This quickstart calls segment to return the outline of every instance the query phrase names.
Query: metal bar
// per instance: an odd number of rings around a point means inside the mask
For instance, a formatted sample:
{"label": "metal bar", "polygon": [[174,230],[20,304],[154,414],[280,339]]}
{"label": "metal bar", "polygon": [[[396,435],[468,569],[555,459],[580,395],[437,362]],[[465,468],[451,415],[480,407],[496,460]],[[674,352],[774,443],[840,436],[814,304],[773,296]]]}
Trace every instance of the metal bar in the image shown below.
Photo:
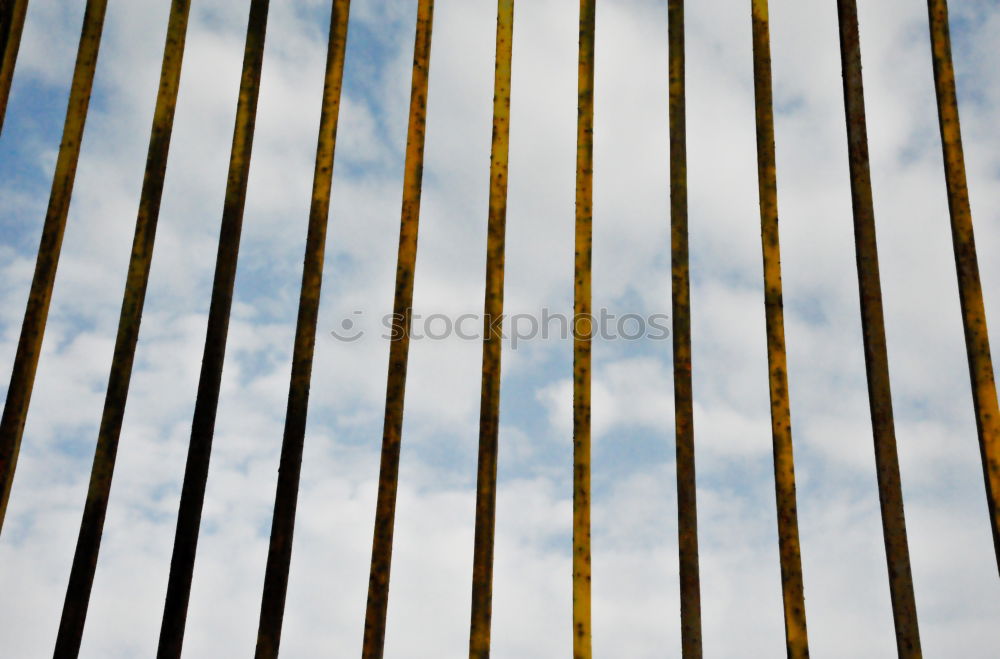
{"label": "metal bar", "polygon": [[686,659],[695,659],[702,656],[700,585],[698,554],[696,488],[691,360],[690,296],[688,241],[685,73],[684,33],[684,0],[668,0],[670,170],[673,357],[678,511],[678,533],[682,656]]}
{"label": "metal bar", "polygon": [[982,287],[980,279],[966,176],[949,27],[947,0],[928,0],[931,49],[951,225],[964,333],[965,337],[989,514],[997,563],[1000,570],[1000,511],[997,506],[997,497],[1000,492],[1000,414],[989,341]]}
{"label": "metal bar", "polygon": [[35,377],[64,234],[94,77],[107,4],[107,0],[88,0],[84,14],[80,41],[68,103],[65,122],[32,282],[0,427],[0,530],[4,521]]}
{"label": "metal bar", "polygon": [[405,158],[402,205],[393,314],[394,325],[390,347],[380,471],[362,654],[363,659],[379,659],[383,656],[388,599],[395,509],[398,484],[400,449],[416,256],[422,180],[430,57],[434,0],[420,0],[417,11],[409,121]]}
{"label": "metal bar", "polygon": [[487,246],[479,444],[470,636],[469,659],[487,659],[490,655],[492,600],[500,401],[505,241],[507,202],[511,82],[514,0],[498,0],[494,97]]}
{"label": "metal bar", "polygon": [[797,517],[796,492],[785,342],[780,254],[773,105],[768,6],[768,0],[751,0],[757,152],[763,262],[765,310],[778,534],[787,656],[791,659],[804,659],[809,656],[801,559]]}
{"label": "metal bar", "polygon": [[191,0],[173,0],[170,11],[159,86],[135,231],[115,346],[86,504],[75,554],[56,647],[56,656],[74,656],[79,652],[99,551],[125,409],[153,252],[180,79]]}
{"label": "metal bar", "polygon": [[328,50],[308,228],[284,433],[264,584],[255,657],[259,659],[277,658],[278,654],[287,589],[308,407],[323,270],[338,123],[349,18],[350,0],[332,0]]}
{"label": "metal bar", "polygon": [[863,88],[862,69],[856,2],[852,0],[838,0],[838,9],[845,106],[862,328],[884,538],[898,654],[904,658],[921,657],[918,624],[905,525],[903,501],[894,426],[877,250]]}
{"label": "metal bar", "polygon": [[246,41],[218,250],[203,356],[181,496],[157,655],[161,659],[180,656],[182,645],[216,418],[246,197],[264,50],[269,0],[251,0]]}
{"label": "metal bar", "polygon": [[0,136],[2,134],[7,105],[15,67],[28,4],[28,0],[0,0]]}
{"label": "metal bar", "polygon": [[581,0],[579,23],[578,100],[575,219],[573,396],[573,650],[575,659],[589,659],[592,655],[591,577],[591,387],[592,291],[593,145],[596,0]]}

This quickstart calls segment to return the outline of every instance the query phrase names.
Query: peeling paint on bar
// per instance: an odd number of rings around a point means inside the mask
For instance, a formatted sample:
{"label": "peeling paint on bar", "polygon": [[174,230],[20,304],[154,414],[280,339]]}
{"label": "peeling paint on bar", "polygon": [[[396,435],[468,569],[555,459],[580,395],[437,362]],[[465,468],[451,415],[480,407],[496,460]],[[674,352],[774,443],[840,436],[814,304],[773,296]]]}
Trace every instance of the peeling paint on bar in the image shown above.
{"label": "peeling paint on bar", "polygon": [[247,34],[214,279],[203,356],[182,490],[157,656],[162,659],[179,657],[181,652],[190,591],[216,418],[246,197],[264,50],[269,0],[252,0],[249,12]]}
{"label": "peeling paint on bar", "polygon": [[806,659],[809,655],[798,523],[783,310],[777,190],[768,5],[767,0],[751,0],[758,173],[763,261],[765,309],[778,533],[787,656],[791,659]]}
{"label": "peeling paint on bar", "polygon": [[992,529],[996,559],[1000,571],[1000,510],[997,506],[997,498],[1000,494],[1000,415],[975,243],[963,152],[954,69],[952,62],[947,0],[928,0],[929,21],[934,77],[952,233],[963,325],[969,363],[973,399],[986,489],[988,512]]}
{"label": "peeling paint on bar", "polygon": [[323,270],[338,123],[349,18],[350,0],[333,0],[324,86],[308,229],[285,424],[256,646],[255,659],[276,659],[278,655],[287,589],[307,416]]}
{"label": "peeling paint on bar", "polygon": [[469,653],[470,659],[487,659],[490,655],[493,570],[494,557],[501,372],[502,336],[492,331],[494,320],[503,316],[505,230],[507,199],[514,0],[498,0],[493,122],[488,220],[481,396],[471,616]]}
{"label": "peeling paint on bar", "polygon": [[899,658],[912,659],[922,656],[906,532],[900,474],[894,426],[875,227],[863,88],[861,55],[856,0],[838,0],[838,9],[846,121],[863,339],[883,529],[897,647]]}
{"label": "peeling paint on bar", "polygon": [[16,467],[46,324],[75,178],[89,105],[108,0],[88,0],[84,14],[82,29],[68,103],[65,122],[33,277],[0,427],[0,529],[2,529]]}
{"label": "peeling paint on bar", "polygon": [[409,119],[404,170],[403,194],[393,311],[394,317],[402,321],[402,331],[394,335],[390,347],[381,458],[362,654],[363,659],[382,659],[384,648],[395,510],[398,485],[400,450],[413,292],[422,183],[433,12],[434,0],[420,0],[417,12]]}

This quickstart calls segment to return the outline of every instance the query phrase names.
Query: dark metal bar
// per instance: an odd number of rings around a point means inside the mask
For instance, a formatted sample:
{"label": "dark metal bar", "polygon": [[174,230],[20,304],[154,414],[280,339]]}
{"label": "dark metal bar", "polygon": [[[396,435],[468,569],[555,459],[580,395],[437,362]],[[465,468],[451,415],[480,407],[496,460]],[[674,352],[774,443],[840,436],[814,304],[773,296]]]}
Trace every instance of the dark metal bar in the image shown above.
{"label": "dark metal bar", "polygon": [[28,4],[28,0],[0,0],[0,134],[2,134],[7,105],[15,67]]}
{"label": "dark metal bar", "polygon": [[579,22],[578,103],[575,220],[573,405],[573,652],[575,659],[589,659],[592,654],[591,578],[591,390],[592,288],[593,149],[596,0],[581,0]]}
{"label": "dark metal bar", "polygon": [[1000,570],[1000,510],[997,506],[997,498],[1000,493],[1000,415],[975,243],[965,167],[949,27],[947,0],[928,0],[928,6],[933,67],[953,242],[963,323],[987,499],[997,564]]}
{"label": "dark metal bar", "polygon": [[55,653],[57,657],[75,655],[79,652],[99,551],[125,409],[153,252],[180,79],[190,5],[190,0],[173,0],[170,11],[159,86],[133,243],[116,341],[88,493],[65,602]]}
{"label": "dark metal bar", "polygon": [[350,0],[333,0],[326,69],[309,220],[285,425],[259,624],[256,659],[272,659],[278,656],[291,556],[295,518],[303,452],[322,278],[331,193],[335,151],[349,18]]}
{"label": "dark metal bar", "polygon": [[763,262],[765,309],[778,534],[787,656],[791,659],[804,659],[809,656],[802,571],[797,516],[796,494],[783,314],[783,299],[780,260],[779,228],[768,7],[768,0],[751,0],[756,126]]}
{"label": "dark metal bar", "polygon": [[32,391],[63,239],[92,88],[103,27],[107,0],[88,0],[84,14],[82,30],[70,93],[64,127],[32,282],[0,427],[0,530],[3,525]]}
{"label": "dark metal bar", "polygon": [[161,659],[179,657],[181,652],[197,544],[215,426],[246,197],[264,50],[269,0],[252,0],[249,12],[247,34],[218,250],[203,356],[181,496],[157,655]]}
{"label": "dark metal bar", "polygon": [[393,314],[394,322],[389,359],[379,481],[362,654],[363,659],[382,659],[384,648],[395,510],[398,481],[401,437],[417,244],[421,192],[434,0],[419,0],[417,11],[409,121],[404,170],[403,193]]}
{"label": "dark metal bar", "polygon": [[879,270],[866,124],[856,0],[838,0],[838,9],[846,120],[863,337],[881,511],[898,655],[911,659],[921,656],[917,614],[911,572],[894,426]]}
{"label": "dark metal bar", "polygon": [[470,637],[470,659],[487,659],[490,655],[491,625],[500,403],[505,233],[507,199],[512,49],[514,10],[514,0],[498,0],[493,124],[491,158],[485,296],[479,445]]}
{"label": "dark metal bar", "polygon": [[691,358],[690,291],[688,242],[684,18],[684,0],[668,0],[670,169],[673,356],[678,512],[678,535],[681,611],[681,642],[683,659],[699,659],[702,654],[700,583],[698,555],[697,517]]}

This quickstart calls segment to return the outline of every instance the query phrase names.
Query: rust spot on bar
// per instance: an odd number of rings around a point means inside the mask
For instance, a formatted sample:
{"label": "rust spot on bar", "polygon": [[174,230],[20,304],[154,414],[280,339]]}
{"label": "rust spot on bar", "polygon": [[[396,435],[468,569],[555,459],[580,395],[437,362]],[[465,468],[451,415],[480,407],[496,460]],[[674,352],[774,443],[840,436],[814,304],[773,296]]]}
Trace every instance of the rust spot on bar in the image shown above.
{"label": "rust spot on bar", "polygon": [[507,200],[512,49],[514,10],[514,0],[498,0],[493,122],[488,221],[486,277],[484,307],[484,330],[474,553],[469,655],[471,659],[487,659],[490,655],[490,642],[495,528],[501,369],[502,334],[492,331],[496,326],[493,320],[503,317],[505,227]]}
{"label": "rust spot on bar", "polygon": [[902,658],[916,658],[921,656],[917,614],[910,565],[894,425],[878,261],[863,89],[862,69],[856,0],[838,0],[838,9],[846,121],[863,338],[884,538],[898,654]]}
{"label": "rust spot on bar", "polygon": [[809,655],[797,515],[796,493],[784,329],[779,230],[768,8],[768,0],[751,0],[757,151],[763,261],[765,309],[778,533],[787,656],[791,659],[806,659]]}
{"label": "rust spot on bar", "polygon": [[247,33],[222,220],[203,356],[181,496],[157,655],[159,659],[180,657],[182,645],[216,417],[246,197],[263,58],[269,0],[251,0]]}
{"label": "rust spot on bar", "polygon": [[968,357],[973,398],[990,520],[997,563],[1000,570],[1000,511],[997,507],[997,497],[1000,493],[1000,414],[990,348],[983,295],[979,272],[965,168],[954,69],[952,61],[947,0],[928,0],[929,21],[934,77],[952,233],[963,325]]}
{"label": "rust spot on bar", "polygon": [[28,0],[0,0],[0,136],[2,134],[8,99],[11,86],[28,4]]}
{"label": "rust spot on bar", "polygon": [[406,378],[421,193],[434,0],[419,0],[417,12],[409,120],[405,159],[402,206],[393,314],[402,331],[393,333],[390,349],[380,470],[362,654],[363,659],[379,659],[383,656],[391,561]]}
{"label": "rust spot on bar", "polygon": [[0,427],[0,530],[4,521],[39,359],[73,188],[92,88],[103,27],[107,0],[87,0],[62,137],[30,291]]}
{"label": "rust spot on bar", "polygon": [[256,659],[272,659],[278,656],[288,579],[307,416],[309,394],[321,289],[336,142],[349,18],[350,0],[333,0],[325,78],[299,307],[294,346],[286,418],[260,616],[256,654]]}
{"label": "rust spot on bar", "polygon": [[702,656],[702,642],[698,546],[691,359],[690,294],[688,244],[684,24],[684,0],[668,0],[670,173],[673,355],[678,513],[678,535],[681,614],[681,643],[683,659],[696,659]]}

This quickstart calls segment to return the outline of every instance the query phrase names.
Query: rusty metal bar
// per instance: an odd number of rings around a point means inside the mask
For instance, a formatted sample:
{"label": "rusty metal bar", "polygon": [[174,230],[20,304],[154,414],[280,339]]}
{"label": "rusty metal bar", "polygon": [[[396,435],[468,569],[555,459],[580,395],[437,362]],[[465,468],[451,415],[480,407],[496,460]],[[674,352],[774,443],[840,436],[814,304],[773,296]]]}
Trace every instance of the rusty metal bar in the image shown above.
{"label": "rusty metal bar", "polygon": [[99,551],[125,409],[153,252],[180,79],[191,0],[173,0],[169,17],[160,80],[134,237],[116,341],[88,493],[57,640],[56,656],[74,656],[79,652]]}
{"label": "rusty metal bar", "polygon": [[272,659],[278,655],[287,589],[308,407],[308,402],[320,299],[338,123],[349,18],[350,0],[333,0],[325,78],[310,211],[284,433],[263,592],[255,658]]}
{"label": "rusty metal bar", "polygon": [[498,0],[494,101],[488,220],[486,278],[484,301],[484,329],[476,508],[469,659],[487,659],[490,655],[492,601],[501,375],[502,329],[504,284],[505,230],[507,202],[512,50],[514,11],[514,0]]}
{"label": "rusty metal bar", "polygon": [[84,13],[82,30],[68,103],[65,122],[32,282],[0,427],[0,530],[4,521],[35,377],[64,234],[94,77],[107,4],[107,0],[88,0]]}
{"label": "rusty metal bar", "polygon": [[589,659],[592,655],[591,576],[591,389],[592,291],[591,286],[592,262],[594,89],[596,0],[581,0],[579,23],[578,100],[575,220],[573,398],[573,650],[575,659]]}
{"label": "rusty metal bar", "polygon": [[928,7],[932,58],[949,207],[963,325],[965,337],[989,514],[997,563],[1000,570],[1000,511],[997,506],[997,498],[1000,493],[1000,414],[990,348],[983,295],[979,272],[965,168],[954,69],[952,62],[947,0],[928,0]]}
{"label": "rusty metal bar", "polygon": [[269,0],[252,0],[249,12],[247,34],[219,242],[203,356],[181,496],[157,655],[161,659],[180,657],[181,652],[197,544],[215,426],[246,197],[264,50]]}
{"label": "rusty metal bar", "polygon": [[763,262],[765,310],[778,534],[787,656],[791,659],[804,659],[809,656],[798,524],[784,326],[779,231],[768,1],[764,0],[751,0],[757,152]]}
{"label": "rusty metal bar", "polygon": [[0,0],[0,136],[2,134],[7,105],[15,67],[28,4],[28,0]]}
{"label": "rusty metal bar", "polygon": [[670,172],[673,358],[678,512],[678,533],[682,656],[686,659],[700,658],[702,654],[700,583],[698,551],[696,489],[691,359],[690,292],[688,243],[685,72],[684,33],[684,0],[668,0]]}
{"label": "rusty metal bar", "polygon": [[920,640],[908,549],[900,475],[895,435],[879,271],[863,89],[862,68],[856,0],[838,0],[838,9],[848,147],[863,338],[882,521],[898,654],[902,658],[916,658],[921,656]]}
{"label": "rusty metal bar", "polygon": [[384,648],[396,499],[398,484],[400,450],[417,244],[422,181],[429,73],[434,0],[419,0],[417,12],[409,119],[405,159],[401,217],[393,314],[394,325],[390,347],[381,459],[362,655],[363,659],[382,659]]}

